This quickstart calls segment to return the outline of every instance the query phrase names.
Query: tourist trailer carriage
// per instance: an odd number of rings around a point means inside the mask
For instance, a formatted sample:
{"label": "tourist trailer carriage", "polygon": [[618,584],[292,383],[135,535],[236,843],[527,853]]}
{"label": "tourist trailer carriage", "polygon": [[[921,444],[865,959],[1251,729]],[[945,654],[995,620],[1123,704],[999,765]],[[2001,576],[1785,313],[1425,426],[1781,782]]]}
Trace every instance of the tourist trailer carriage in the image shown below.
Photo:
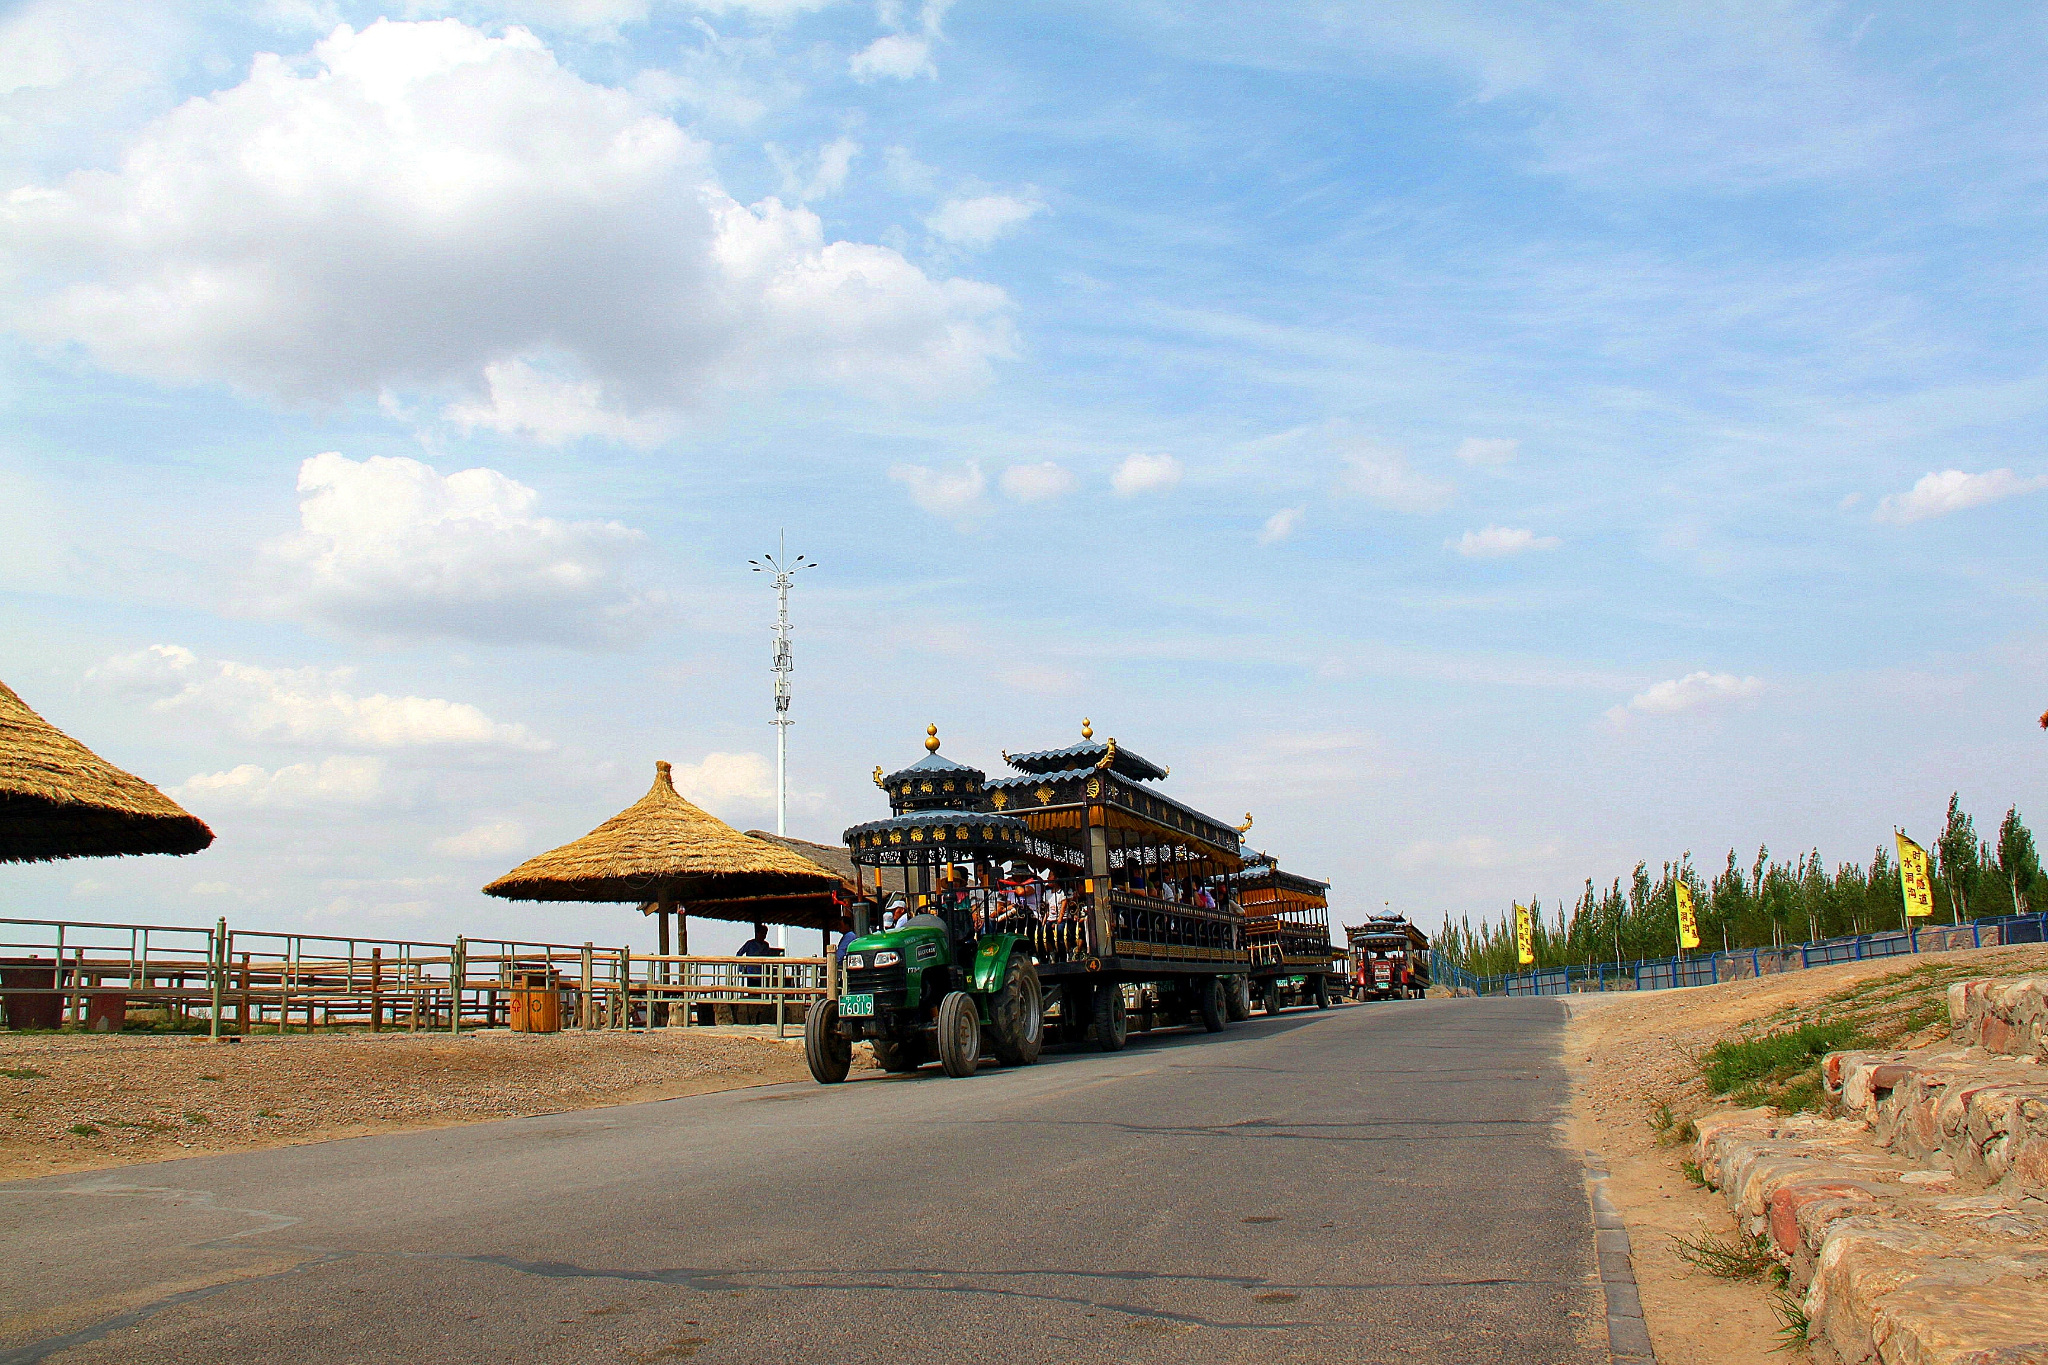
{"label": "tourist trailer carriage", "polygon": [[850,828],[844,835],[857,865],[903,869],[909,886],[899,920],[887,904],[856,912],[859,935],[848,947],[841,995],[814,1009],[807,1026],[813,1071],[822,1082],[843,1078],[852,1041],[869,1039],[883,1068],[908,1071],[937,1055],[950,1075],[973,1070],[984,1034],[1000,1061],[1033,1061],[1048,1015],[1068,1042],[1091,1036],[1103,1051],[1125,1047],[1135,1011],[1140,1027],[1198,1017],[1212,1031],[1222,1028],[1244,993],[1232,990],[1248,970],[1241,914],[1217,886],[1242,864],[1239,830],[1164,795],[1155,785],[1168,771],[1084,729],[1082,743],[1062,749],[1004,756],[1014,773],[995,777],[940,756],[935,728],[928,728],[927,757],[897,773],[873,775],[889,796],[892,816]]}
{"label": "tourist trailer carriage", "polygon": [[1344,953],[1331,941],[1328,911],[1328,883],[1282,870],[1270,856],[1262,854],[1229,879],[1243,912],[1250,964],[1249,990],[1268,1013],[1277,1013],[1293,1003],[1328,1008],[1332,997],[1345,992]]}
{"label": "tourist trailer carriage", "polygon": [[1355,964],[1351,990],[1359,999],[1422,999],[1430,984],[1428,937],[1406,919],[1397,915],[1371,917],[1364,925],[1345,927]]}

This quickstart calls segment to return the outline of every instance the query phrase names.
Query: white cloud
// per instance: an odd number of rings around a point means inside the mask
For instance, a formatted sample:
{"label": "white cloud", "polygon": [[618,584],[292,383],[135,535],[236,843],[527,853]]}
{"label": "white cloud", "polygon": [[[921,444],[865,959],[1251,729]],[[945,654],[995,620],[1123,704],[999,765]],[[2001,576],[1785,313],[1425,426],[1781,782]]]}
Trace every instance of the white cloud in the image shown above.
{"label": "white cloud", "polygon": [[[184,103],[137,134],[113,170],[80,170],[54,185],[19,189],[0,205],[11,327],[41,343],[82,346],[106,367],[169,382],[219,382],[288,401],[325,401],[388,390],[475,393],[454,407],[461,420],[564,439],[578,430],[638,440],[643,429],[614,423],[681,411],[713,392],[806,383],[930,392],[977,379],[1012,346],[1007,296],[989,284],[932,277],[884,246],[827,241],[817,215],[772,199],[743,207],[716,183],[707,149],[639,92],[584,81],[523,28],[492,37],[456,21],[379,22],[359,32],[340,26],[302,61],[260,54],[243,84]],[[554,391],[501,367],[545,364]]]}
{"label": "white cloud", "polygon": [[768,150],[783,172],[785,192],[802,201],[807,202],[831,196],[842,190],[850,173],[852,163],[861,151],[861,145],[849,137],[843,135],[818,150],[808,179],[801,176],[797,165],[783,156],[779,149],[772,146]]}
{"label": "white cloud", "polygon": [[434,841],[432,850],[445,856],[464,859],[492,859],[512,857],[528,847],[525,829],[516,822],[502,820],[483,823],[457,834]]}
{"label": "white cloud", "polygon": [[1340,491],[1361,496],[1393,510],[1417,513],[1436,512],[1447,506],[1456,492],[1451,485],[1430,479],[1414,470],[1400,451],[1367,442],[1359,442],[1343,454],[1346,469],[1337,482]]}
{"label": "white cloud", "polygon": [[1127,497],[1145,493],[1169,491],[1181,482],[1184,470],[1180,461],[1172,454],[1133,454],[1125,459],[1112,474],[1111,486],[1118,495]]}
{"label": "white cloud", "polygon": [[699,763],[673,765],[673,776],[678,791],[692,801],[714,812],[737,808],[772,809],[775,801],[774,768],[772,761],[762,754],[751,752],[734,753],[712,752]]}
{"label": "white cloud", "polygon": [[1698,671],[1679,678],[1659,682],[1632,697],[1625,705],[1612,708],[1605,716],[1619,726],[1634,716],[1666,716],[1753,699],[1762,693],[1766,686],[1760,678]]}
{"label": "white cloud", "polygon": [[975,248],[986,248],[1005,233],[1043,210],[1042,202],[1005,195],[988,195],[948,201],[925,220],[927,226],[936,236],[953,245]]}
{"label": "white cloud", "polygon": [[300,808],[331,805],[366,806],[378,803],[385,795],[385,762],[378,757],[334,756],[315,764],[294,764],[271,771],[254,764],[244,764],[223,772],[196,775],[171,790],[173,797],[202,811],[221,808]]}
{"label": "white cloud", "polygon": [[1263,545],[1275,544],[1291,537],[1299,527],[1305,515],[1305,505],[1280,510],[1271,515],[1265,522],[1258,537],[1259,543]]}
{"label": "white cloud", "polygon": [[958,520],[969,518],[982,511],[987,481],[978,463],[970,461],[959,469],[950,471],[905,464],[894,464],[888,472],[890,478],[905,485],[914,503],[923,510],[933,515]]}
{"label": "white cloud", "polygon": [[1444,542],[1447,547],[1466,557],[1493,558],[1510,556],[1526,552],[1555,549],[1563,542],[1556,536],[1537,536],[1532,530],[1489,525],[1477,531],[1466,531],[1458,540]]}
{"label": "white cloud", "polygon": [[88,671],[86,681],[109,690],[150,697],[152,711],[209,717],[248,739],[375,750],[423,747],[493,747],[535,751],[552,747],[520,725],[496,722],[474,705],[418,696],[360,695],[345,690],[354,677],[351,669],[271,669],[230,661],[205,661],[181,646],[152,646],[134,654],[113,658]]}
{"label": "white cloud", "polygon": [[1953,469],[1921,477],[1907,493],[1884,496],[1874,514],[1875,521],[1905,524],[1973,508],[2006,498],[2048,488],[2048,476],[2022,478],[2006,467],[1980,474],[1973,474]]}
{"label": "white cloud", "polygon": [[850,59],[850,69],[857,79],[868,82],[883,78],[905,80],[921,77],[937,77],[936,67],[931,59],[931,41],[921,35],[892,34],[880,37]]}
{"label": "white cloud", "polygon": [[643,448],[653,447],[675,434],[678,424],[673,415],[662,412],[631,414],[615,410],[606,404],[602,384],[594,379],[560,377],[525,359],[490,362],[483,367],[484,396],[448,404],[442,415],[467,433],[481,427],[508,435],[524,435],[546,445],[559,445],[572,440],[594,437]]}
{"label": "white cloud", "polygon": [[443,636],[499,643],[539,640],[594,642],[615,636],[638,621],[647,606],[623,582],[623,564],[643,535],[616,522],[564,522],[537,515],[538,493],[494,470],[479,467],[446,475],[408,458],[375,457],[359,462],[330,451],[304,461],[298,477],[301,531],[267,546],[269,596],[262,606],[297,618],[382,636]]}
{"label": "white cloud", "polygon": [[952,0],[925,0],[914,26],[904,22],[900,0],[879,0],[878,13],[883,25],[896,30],[877,39],[850,59],[849,67],[856,79],[866,82],[882,79],[910,80],[920,77],[935,78],[937,74],[932,58],[933,49],[940,37],[941,22]]}
{"label": "white cloud", "polygon": [[1513,462],[1518,454],[1520,442],[1514,439],[1475,438],[1466,438],[1455,451],[1455,457],[1462,462],[1473,465],[1498,468]]}
{"label": "white cloud", "polygon": [[1039,464],[1010,466],[1004,470],[1000,478],[1000,487],[1005,495],[1017,501],[1030,502],[1046,501],[1066,495],[1076,487],[1076,479],[1072,473],[1054,461]]}

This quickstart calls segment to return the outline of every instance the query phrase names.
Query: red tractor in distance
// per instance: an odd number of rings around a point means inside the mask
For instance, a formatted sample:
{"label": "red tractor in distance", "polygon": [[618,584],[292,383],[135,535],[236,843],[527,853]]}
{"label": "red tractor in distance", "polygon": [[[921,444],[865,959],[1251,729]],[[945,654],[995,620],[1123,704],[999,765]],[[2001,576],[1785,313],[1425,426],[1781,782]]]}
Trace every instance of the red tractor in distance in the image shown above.
{"label": "red tractor in distance", "polygon": [[1422,999],[1430,986],[1429,939],[1402,916],[1371,917],[1363,926],[1345,926],[1355,971],[1350,984],[1354,997],[1361,1000]]}

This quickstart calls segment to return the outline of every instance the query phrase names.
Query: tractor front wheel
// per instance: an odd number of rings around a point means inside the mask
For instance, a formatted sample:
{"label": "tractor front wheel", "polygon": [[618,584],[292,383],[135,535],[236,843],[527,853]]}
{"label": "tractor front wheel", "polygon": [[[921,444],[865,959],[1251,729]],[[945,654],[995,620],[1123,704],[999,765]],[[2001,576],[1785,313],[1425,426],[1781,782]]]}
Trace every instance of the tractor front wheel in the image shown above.
{"label": "tractor front wheel", "polygon": [[1330,1001],[1327,978],[1322,976],[1318,976],[1314,979],[1313,990],[1313,998],[1315,1006],[1319,1009],[1326,1010],[1330,1008]]}
{"label": "tractor front wheel", "polygon": [[1211,978],[1200,986],[1198,994],[1198,1007],[1201,1020],[1206,1031],[1211,1033],[1220,1032],[1224,1028],[1227,1015],[1224,986],[1221,977]]}
{"label": "tractor front wheel", "polygon": [[1267,1015],[1278,1015],[1284,1007],[1283,1000],[1283,989],[1280,982],[1276,980],[1267,984],[1264,1000],[1264,1007]]}
{"label": "tractor front wheel", "polygon": [[1039,1058],[1043,1036],[1043,1008],[1041,987],[1035,965],[1027,959],[1013,958],[1009,965],[1002,987],[989,1001],[990,1029],[996,1057],[1001,1064],[1008,1066],[1031,1065]]}
{"label": "tractor front wheel", "polygon": [[1103,1052],[1114,1052],[1122,1050],[1128,1042],[1128,1019],[1122,986],[1111,982],[1099,984],[1094,992],[1094,1007],[1093,1012],[1097,1046]]}
{"label": "tractor front wheel", "polygon": [[814,1002],[807,1013],[805,1025],[805,1056],[808,1067],[815,1080],[823,1085],[844,1082],[851,1067],[851,1042],[840,1035],[838,1028],[838,1007],[835,999],[821,999]]}
{"label": "tractor front wheel", "polygon": [[956,991],[944,996],[938,1011],[936,1032],[939,1056],[943,1071],[949,1076],[959,1078],[974,1075],[980,1061],[981,1024],[979,1012],[974,997],[966,992]]}

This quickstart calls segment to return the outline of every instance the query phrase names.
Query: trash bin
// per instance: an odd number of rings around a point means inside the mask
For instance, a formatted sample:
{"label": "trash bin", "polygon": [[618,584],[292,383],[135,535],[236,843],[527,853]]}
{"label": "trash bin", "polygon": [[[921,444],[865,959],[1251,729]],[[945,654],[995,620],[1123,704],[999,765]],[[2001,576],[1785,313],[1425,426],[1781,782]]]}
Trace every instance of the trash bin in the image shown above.
{"label": "trash bin", "polygon": [[5,1009],[7,1027],[11,1029],[59,1029],[63,1024],[64,997],[56,994],[32,994],[28,992],[54,991],[57,976],[55,963],[49,959],[19,958],[0,961],[0,1007]]}
{"label": "trash bin", "polygon": [[561,992],[557,975],[552,971],[515,972],[511,996],[510,1029],[517,1032],[550,1033],[561,1031]]}

